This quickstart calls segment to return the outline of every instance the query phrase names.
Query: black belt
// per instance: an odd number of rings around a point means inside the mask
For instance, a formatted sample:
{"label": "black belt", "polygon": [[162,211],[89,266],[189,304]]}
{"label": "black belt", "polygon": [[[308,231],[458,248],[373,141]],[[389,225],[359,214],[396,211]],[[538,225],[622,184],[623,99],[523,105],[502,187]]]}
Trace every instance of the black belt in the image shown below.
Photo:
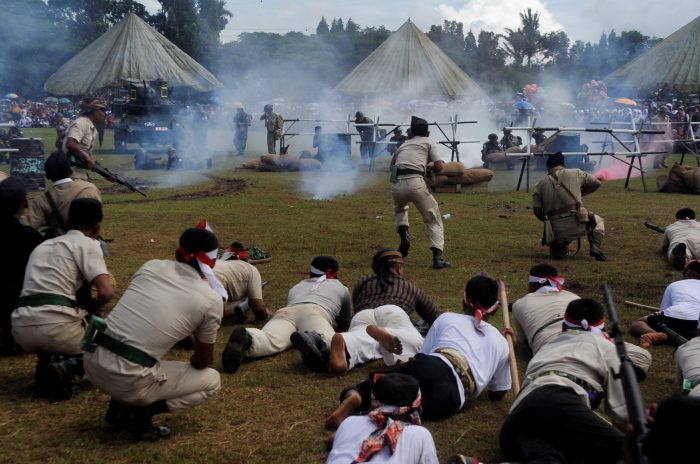
{"label": "black belt", "polygon": [[590,402],[592,409],[597,409],[603,397],[603,393],[584,380],[578,377],[563,371],[555,370],[544,370],[546,371],[541,371],[530,377],[533,380],[540,377],[549,376],[557,376],[565,378],[582,387],[586,392]]}
{"label": "black belt", "polygon": [[423,176],[425,172],[421,171],[412,169],[397,169],[397,176],[418,175]]}
{"label": "black belt", "polygon": [[556,323],[563,321],[564,319],[563,317],[559,317],[549,321],[536,330],[531,337],[533,342],[534,342],[535,338],[541,331],[550,326]]}

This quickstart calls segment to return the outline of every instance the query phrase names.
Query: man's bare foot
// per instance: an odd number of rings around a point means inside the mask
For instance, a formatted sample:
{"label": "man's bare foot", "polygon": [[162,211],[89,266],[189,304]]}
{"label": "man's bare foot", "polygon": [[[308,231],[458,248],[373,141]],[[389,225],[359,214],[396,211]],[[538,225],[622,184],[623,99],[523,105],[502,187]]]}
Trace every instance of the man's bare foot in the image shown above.
{"label": "man's bare foot", "polygon": [[382,327],[375,325],[369,325],[366,330],[369,335],[374,339],[388,352],[396,354],[402,354],[403,350],[402,344],[399,338],[395,336]]}
{"label": "man's bare foot", "polygon": [[331,342],[329,360],[329,366],[332,373],[339,374],[343,374],[347,372],[348,368],[348,361],[346,355],[346,350],[344,340],[341,334],[337,333],[332,336]]}
{"label": "man's bare foot", "polygon": [[362,401],[362,399],[359,392],[355,390],[349,390],[345,398],[334,412],[326,419],[325,424],[326,429],[333,430],[337,429],[344,419],[355,413],[360,408]]}

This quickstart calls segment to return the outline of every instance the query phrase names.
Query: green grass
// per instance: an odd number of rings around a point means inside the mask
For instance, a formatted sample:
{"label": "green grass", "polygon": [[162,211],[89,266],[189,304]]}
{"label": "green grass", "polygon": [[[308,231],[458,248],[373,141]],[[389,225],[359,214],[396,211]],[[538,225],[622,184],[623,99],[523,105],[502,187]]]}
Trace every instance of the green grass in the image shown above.
{"label": "green grass", "polygon": [[[356,369],[342,377],[307,372],[296,352],[291,352],[244,364],[236,375],[222,374],[222,390],[213,401],[179,415],[158,418],[158,422],[172,427],[173,438],[156,444],[131,442],[128,436],[116,433],[102,420],[109,397],[87,384],[84,392],[68,402],[52,403],[32,396],[34,358],[29,355],[0,361],[0,462],[92,463],[98,461],[121,462],[215,463],[322,462],[325,458],[323,419],[335,408],[341,388],[367,378],[368,371],[382,367],[380,361]],[[283,307],[288,289],[304,276],[314,254],[333,254],[341,263],[340,278],[350,289],[359,277],[370,272],[371,257],[376,248],[399,244],[393,225],[387,173],[363,173],[371,182],[357,194],[324,201],[309,200],[299,193],[300,174],[235,171],[231,158],[215,159],[216,177],[244,179],[246,190],[221,196],[173,200],[172,196],[213,190],[217,180],[191,172],[191,186],[149,190],[147,200],[134,193],[105,193],[104,235],[113,240],[107,264],[119,283],[117,294],[122,293],[133,273],[148,259],[172,258],[180,233],[206,216],[223,244],[236,240],[273,252],[273,263],[258,266],[264,279],[269,281],[264,295],[269,308]],[[514,182],[499,171],[493,183],[509,189],[485,194],[437,194],[442,212],[453,215],[445,224],[446,255],[454,267],[438,271],[431,269],[427,232],[414,208],[410,210],[413,243],[405,267],[407,276],[425,290],[443,311],[459,311],[465,280],[482,269],[506,280],[510,302],[525,294],[528,268],[546,260],[546,249],[539,246],[541,226],[530,209],[531,195],[511,189]],[[555,264],[576,294],[601,299],[599,285],[606,280],[612,288],[621,318],[626,324],[646,313],[622,305],[623,299],[658,306],[665,285],[681,276],[669,267],[659,251],[661,236],[644,228],[645,219],[665,226],[679,207],[695,205],[696,197],[641,192],[641,182],[635,179],[632,192],[623,190],[622,181],[611,181],[585,200],[587,207],[605,218],[608,232],[603,248],[610,261],[601,264],[588,257],[585,242],[579,255]],[[499,459],[498,432],[512,400],[510,395],[500,404],[481,399],[449,420],[425,424],[432,432],[442,461],[455,452],[478,454],[483,461]],[[647,405],[675,392],[675,368],[670,347],[653,347],[653,366],[642,388]],[[107,166],[131,177],[130,157],[105,155],[97,156]],[[219,355],[233,327],[220,329],[215,367],[220,367]],[[44,137],[47,148],[53,140],[53,130],[25,130],[26,135]],[[187,353],[172,352],[172,358],[187,359]],[[159,175],[139,172],[139,178]],[[112,147],[109,131],[105,146]],[[526,364],[521,360],[519,367],[522,374]],[[495,324],[502,325],[500,312]]]}

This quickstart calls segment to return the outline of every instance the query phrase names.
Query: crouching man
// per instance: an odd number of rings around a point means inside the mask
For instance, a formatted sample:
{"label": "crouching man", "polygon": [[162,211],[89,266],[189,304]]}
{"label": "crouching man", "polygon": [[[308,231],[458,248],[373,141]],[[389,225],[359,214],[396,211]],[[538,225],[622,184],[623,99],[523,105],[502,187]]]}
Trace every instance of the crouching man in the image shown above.
{"label": "crouching man", "polygon": [[[112,398],[105,418],[107,422],[132,433],[135,439],[156,439],[170,435],[167,427],[154,427],[151,422],[153,415],[168,412],[179,412],[211,399],[220,387],[220,374],[209,366],[213,360],[214,346],[223,311],[223,288],[211,271],[214,265],[219,244],[213,233],[205,229],[195,228],[187,230],[182,234],[176,254],[176,260],[151,260],[144,264],[136,273],[124,294],[106,320],[106,327],[97,330],[93,338],[89,327],[83,346],[85,350],[85,370],[90,380]],[[191,335],[195,336],[194,351],[189,363],[176,361],[161,361],[162,357],[180,340]]]}

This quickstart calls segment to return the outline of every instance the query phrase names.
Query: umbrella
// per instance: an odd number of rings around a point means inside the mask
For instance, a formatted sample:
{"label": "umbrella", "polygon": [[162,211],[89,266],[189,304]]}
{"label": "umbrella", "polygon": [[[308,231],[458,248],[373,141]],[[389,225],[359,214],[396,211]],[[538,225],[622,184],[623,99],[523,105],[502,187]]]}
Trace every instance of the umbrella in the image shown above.
{"label": "umbrella", "polygon": [[620,104],[628,106],[637,106],[637,104],[634,100],[627,98],[619,98],[615,100],[614,101],[614,102]]}
{"label": "umbrella", "polygon": [[63,97],[65,98],[62,98],[58,99],[58,103],[61,104],[69,104],[71,103],[70,99]]}
{"label": "umbrella", "polygon": [[44,102],[49,103],[58,103],[59,99],[55,97],[51,96],[44,98]]}
{"label": "umbrella", "polygon": [[524,100],[520,100],[514,104],[514,108],[518,109],[518,110],[522,109],[525,110],[534,110],[535,108],[533,105],[528,102]]}
{"label": "umbrella", "polygon": [[20,96],[15,93],[9,93],[5,95],[4,98],[9,99],[18,99],[19,97]]}

